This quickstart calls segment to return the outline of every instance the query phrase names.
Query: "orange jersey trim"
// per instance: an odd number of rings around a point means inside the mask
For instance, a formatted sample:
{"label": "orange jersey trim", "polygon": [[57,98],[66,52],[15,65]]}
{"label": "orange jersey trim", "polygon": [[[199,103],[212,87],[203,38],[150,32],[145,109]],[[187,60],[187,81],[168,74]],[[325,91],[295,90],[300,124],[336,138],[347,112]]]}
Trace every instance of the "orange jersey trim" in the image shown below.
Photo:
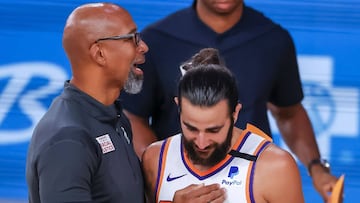
{"label": "orange jersey trim", "polygon": [[[165,145],[165,149],[164,147],[161,163],[162,163],[161,166],[160,176],[159,183],[156,189],[157,192],[156,197],[156,202],[158,202],[158,199],[161,186],[164,175],[166,160],[167,155],[169,146],[170,144],[170,142],[172,138],[171,136],[167,141]],[[168,202],[172,202],[170,201],[160,201],[164,203]]]}
{"label": "orange jersey trim", "polygon": [[[254,175],[255,171],[254,164],[257,162],[251,162],[249,165],[249,167],[247,175],[247,182],[248,184],[246,186],[246,196],[247,202],[251,202],[250,192],[252,188],[250,188],[250,187],[254,186],[250,183],[254,181],[252,180],[251,179],[251,175]],[[260,152],[260,150],[265,150],[263,149],[264,145],[265,145],[269,143],[269,140],[263,140],[258,146],[254,152],[255,155],[258,155]]]}
{"label": "orange jersey trim", "polygon": [[269,136],[264,132],[260,129],[253,125],[248,123],[246,126],[246,130],[258,135],[259,135],[267,140],[272,142],[273,141],[271,137]]}

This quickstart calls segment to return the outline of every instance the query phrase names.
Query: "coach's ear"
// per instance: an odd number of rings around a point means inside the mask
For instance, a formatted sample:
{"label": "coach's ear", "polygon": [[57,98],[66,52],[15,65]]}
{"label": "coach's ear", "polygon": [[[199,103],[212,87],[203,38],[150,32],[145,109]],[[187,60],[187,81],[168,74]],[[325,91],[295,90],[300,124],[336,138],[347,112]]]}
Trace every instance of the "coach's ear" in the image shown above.
{"label": "coach's ear", "polygon": [[90,55],[91,57],[94,61],[102,66],[104,66],[106,64],[106,60],[105,56],[104,51],[100,45],[101,44],[96,43],[93,43],[90,48]]}

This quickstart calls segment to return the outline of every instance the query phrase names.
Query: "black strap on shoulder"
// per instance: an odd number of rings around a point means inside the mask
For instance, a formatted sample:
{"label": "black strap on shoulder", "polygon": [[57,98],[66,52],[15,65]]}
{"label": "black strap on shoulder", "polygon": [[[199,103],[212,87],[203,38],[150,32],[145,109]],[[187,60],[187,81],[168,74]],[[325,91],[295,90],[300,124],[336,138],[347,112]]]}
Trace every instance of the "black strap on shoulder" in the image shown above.
{"label": "black strap on shoulder", "polygon": [[237,157],[245,159],[251,161],[255,161],[257,160],[257,156],[252,155],[248,154],[233,150],[232,150],[227,154],[229,154],[234,157]]}

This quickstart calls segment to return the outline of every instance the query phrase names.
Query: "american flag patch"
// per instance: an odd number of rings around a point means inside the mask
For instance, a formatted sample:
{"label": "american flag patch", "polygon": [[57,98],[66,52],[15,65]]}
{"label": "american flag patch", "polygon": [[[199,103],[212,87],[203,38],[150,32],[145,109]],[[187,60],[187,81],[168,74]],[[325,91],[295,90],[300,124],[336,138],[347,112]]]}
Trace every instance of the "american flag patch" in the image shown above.
{"label": "american flag patch", "polygon": [[105,134],[105,135],[100,136],[96,138],[96,139],[100,145],[102,149],[103,154],[110,152],[115,150],[115,148],[113,144],[111,139],[110,138],[109,134]]}

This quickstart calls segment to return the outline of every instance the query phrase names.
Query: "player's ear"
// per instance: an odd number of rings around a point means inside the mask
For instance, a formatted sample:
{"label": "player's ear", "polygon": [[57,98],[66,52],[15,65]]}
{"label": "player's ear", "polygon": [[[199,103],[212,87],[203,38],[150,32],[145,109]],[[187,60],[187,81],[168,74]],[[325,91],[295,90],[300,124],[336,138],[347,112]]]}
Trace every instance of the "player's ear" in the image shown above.
{"label": "player's ear", "polygon": [[235,108],[235,112],[234,110],[233,115],[234,123],[237,121],[238,117],[238,115],[242,107],[242,104],[238,103]]}
{"label": "player's ear", "polygon": [[181,111],[181,110],[178,97],[174,97],[174,100],[177,105],[178,113],[182,112]]}
{"label": "player's ear", "polygon": [[174,97],[174,100],[177,105],[179,105],[178,101],[179,103],[178,98],[178,97]]}

